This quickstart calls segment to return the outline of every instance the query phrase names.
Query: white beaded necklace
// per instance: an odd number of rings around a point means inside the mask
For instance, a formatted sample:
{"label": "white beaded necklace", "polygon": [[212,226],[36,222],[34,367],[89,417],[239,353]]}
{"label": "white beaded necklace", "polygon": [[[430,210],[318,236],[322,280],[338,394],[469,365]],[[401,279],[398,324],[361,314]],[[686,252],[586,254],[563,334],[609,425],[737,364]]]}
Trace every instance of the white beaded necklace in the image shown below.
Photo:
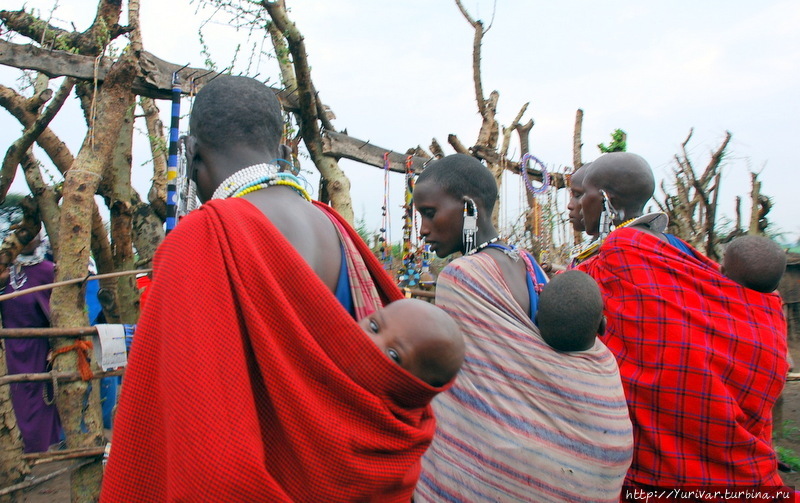
{"label": "white beaded necklace", "polygon": [[263,179],[273,177],[279,172],[279,167],[276,165],[264,163],[249,166],[234,173],[223,181],[217,188],[212,195],[212,199],[224,199],[232,196],[245,186],[254,184]]}
{"label": "white beaded necklace", "polygon": [[479,252],[500,240],[500,236],[498,235],[491,239],[483,243],[482,243],[472,250],[467,253],[467,255],[471,255],[475,254]]}

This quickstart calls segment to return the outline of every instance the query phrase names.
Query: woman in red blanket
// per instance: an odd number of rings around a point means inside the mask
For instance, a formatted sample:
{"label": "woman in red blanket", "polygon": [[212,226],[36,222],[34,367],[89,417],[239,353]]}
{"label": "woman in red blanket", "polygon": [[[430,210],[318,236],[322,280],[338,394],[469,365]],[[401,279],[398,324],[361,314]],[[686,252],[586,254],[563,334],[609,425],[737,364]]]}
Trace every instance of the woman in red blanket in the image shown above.
{"label": "woman in red blanket", "polygon": [[245,77],[218,77],[198,92],[190,120],[191,136],[186,140],[187,156],[203,206],[182,219],[157,251],[148,300],[138,326],[116,418],[114,438],[101,496],[102,501],[382,501],[409,501],[420,470],[419,459],[431,441],[435,427],[429,401],[450,384],[436,388],[418,379],[384,355],[355,321],[403,296],[355,231],[326,205],[311,203],[299,179],[275,167],[282,127],[280,107],[271,89]]}
{"label": "woman in red blanket", "polygon": [[600,245],[584,254],[578,268],[595,277],[603,293],[608,324],[604,341],[617,357],[634,426],[634,459],[625,483],[635,487],[714,486],[718,487],[781,486],[772,442],[772,406],[781,393],[787,371],[785,326],[779,296],[751,291],[720,274],[719,266],[679,239],[664,233],[667,221],[664,213],[643,214],[643,208],[654,192],[653,173],[644,159],[632,153],[609,153],[595,160],[585,176],[581,204],[586,232],[603,238]]}

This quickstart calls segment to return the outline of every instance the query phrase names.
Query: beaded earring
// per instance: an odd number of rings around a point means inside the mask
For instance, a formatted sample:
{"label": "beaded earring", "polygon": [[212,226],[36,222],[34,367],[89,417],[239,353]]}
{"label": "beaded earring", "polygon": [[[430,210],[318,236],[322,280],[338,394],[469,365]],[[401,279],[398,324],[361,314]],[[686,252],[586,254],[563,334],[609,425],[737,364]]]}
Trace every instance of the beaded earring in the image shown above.
{"label": "beaded earring", "polygon": [[600,222],[599,229],[601,237],[605,237],[613,230],[614,224],[613,222],[619,218],[619,214],[610,202],[610,198],[604,190],[599,191],[603,198],[603,208],[600,215]]}
{"label": "beaded earring", "polygon": [[179,193],[179,201],[176,218],[181,218],[197,208],[197,187],[195,179],[196,173],[189,173],[189,167],[186,152],[185,137],[181,137],[179,145],[179,175],[177,184]]}
{"label": "beaded earring", "polygon": [[462,235],[462,243],[464,247],[464,255],[469,255],[474,248],[476,243],[476,237],[478,229],[477,223],[478,213],[474,200],[468,198],[464,204]]}

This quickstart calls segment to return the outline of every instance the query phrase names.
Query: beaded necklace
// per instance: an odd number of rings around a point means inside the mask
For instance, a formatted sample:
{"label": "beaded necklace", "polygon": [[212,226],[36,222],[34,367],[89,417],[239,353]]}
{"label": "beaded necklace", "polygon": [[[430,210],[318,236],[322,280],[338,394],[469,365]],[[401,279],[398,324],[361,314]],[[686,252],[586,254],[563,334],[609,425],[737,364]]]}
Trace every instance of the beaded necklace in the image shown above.
{"label": "beaded necklace", "polygon": [[[614,227],[614,230],[633,225],[644,225],[658,232],[663,232],[668,222],[666,214],[660,212],[656,212],[632,218]],[[590,257],[597,252],[605,239],[598,239],[590,243],[586,248],[573,255],[573,262],[579,263]]]}
{"label": "beaded necklace", "polygon": [[307,200],[312,200],[307,191],[301,184],[299,178],[290,173],[278,172],[278,166],[270,164],[262,163],[243,168],[227,178],[220,184],[212,195],[212,199],[223,199],[233,197],[241,197],[255,191],[272,186],[281,185],[290,187]]}
{"label": "beaded necklace", "polygon": [[[598,251],[599,247],[604,241],[604,239],[598,239],[589,244],[589,246],[581,251],[575,256],[575,261],[580,262],[591,256]],[[625,227],[629,225],[637,219],[635,217],[624,222],[619,225],[614,227],[614,230]]]}
{"label": "beaded necklace", "polygon": [[476,247],[467,253],[467,255],[472,255],[477,253],[488,247],[494,243],[495,243],[500,239],[499,235],[485,242],[480,244]]}

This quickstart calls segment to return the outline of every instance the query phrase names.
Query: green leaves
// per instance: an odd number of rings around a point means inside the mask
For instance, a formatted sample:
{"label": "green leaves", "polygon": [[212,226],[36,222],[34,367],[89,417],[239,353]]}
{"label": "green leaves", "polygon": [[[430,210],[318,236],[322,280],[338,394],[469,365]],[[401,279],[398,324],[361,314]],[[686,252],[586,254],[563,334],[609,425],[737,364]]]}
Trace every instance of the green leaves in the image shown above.
{"label": "green leaves", "polygon": [[612,142],[607,146],[603,143],[598,144],[598,147],[601,153],[618,152],[622,152],[626,151],[626,134],[622,129],[617,129],[611,134]]}

